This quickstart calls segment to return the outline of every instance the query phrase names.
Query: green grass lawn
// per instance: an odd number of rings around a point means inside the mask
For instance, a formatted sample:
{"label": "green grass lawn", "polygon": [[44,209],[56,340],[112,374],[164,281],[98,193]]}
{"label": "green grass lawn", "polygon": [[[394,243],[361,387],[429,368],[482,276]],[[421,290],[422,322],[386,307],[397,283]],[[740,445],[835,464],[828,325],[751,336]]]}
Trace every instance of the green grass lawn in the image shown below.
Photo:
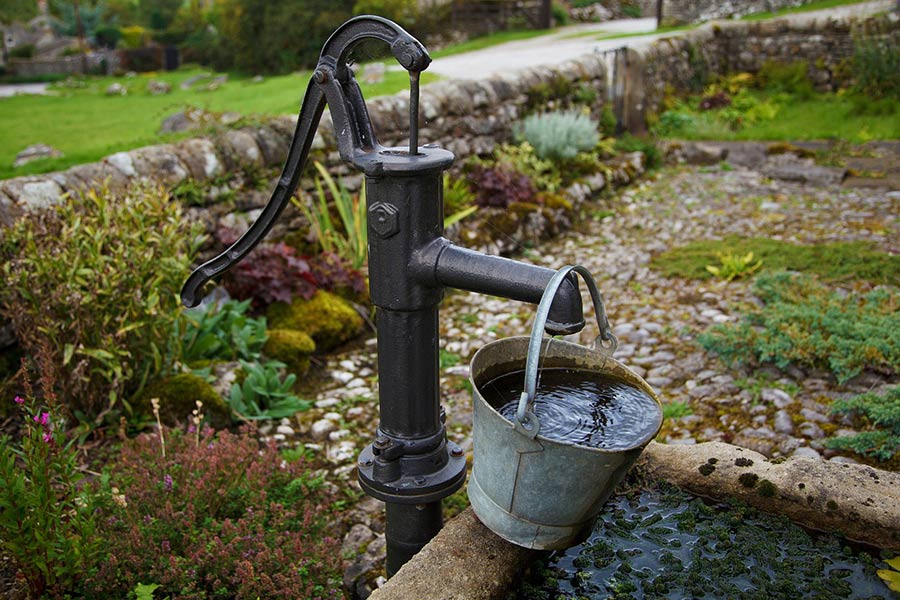
{"label": "green grass lawn", "polygon": [[[60,170],[73,165],[96,161],[110,154],[143,146],[168,142],[198,134],[194,131],[176,135],[159,135],[158,130],[164,118],[189,106],[199,107],[214,112],[236,111],[246,116],[265,116],[297,113],[309,80],[309,72],[266,78],[262,83],[254,83],[250,77],[231,75],[226,83],[213,92],[198,89],[182,90],[178,85],[192,76],[206,72],[198,68],[188,68],[172,72],[140,75],[132,78],[94,77],[84,79],[85,88],[73,88],[58,84],[51,88],[56,95],[44,96],[21,96],[0,99],[0,178]],[[39,142],[51,145],[66,154],[61,158],[36,161],[17,169],[11,168],[15,155],[26,147]],[[373,85],[361,84],[365,98],[371,98],[408,88],[408,77],[404,71],[387,71],[384,83]],[[172,83],[172,93],[153,97],[145,90],[151,78]],[[126,96],[105,97],[104,91],[112,82],[119,82],[129,90]],[[438,78],[427,72],[422,74],[423,84]]]}
{"label": "green grass lawn", "polygon": [[[720,118],[720,110],[690,111],[691,121],[675,131],[656,130],[665,137],[693,140],[760,140],[785,141],[843,139],[855,143],[863,143],[868,141],[900,139],[900,108],[891,114],[861,114],[854,110],[853,102],[848,96],[837,94],[819,94],[808,100],[794,99],[779,105],[773,118],[743,125],[736,129]],[[680,106],[695,106],[699,103],[699,97],[692,97]],[[757,97],[764,98],[764,94],[757,92]]]}

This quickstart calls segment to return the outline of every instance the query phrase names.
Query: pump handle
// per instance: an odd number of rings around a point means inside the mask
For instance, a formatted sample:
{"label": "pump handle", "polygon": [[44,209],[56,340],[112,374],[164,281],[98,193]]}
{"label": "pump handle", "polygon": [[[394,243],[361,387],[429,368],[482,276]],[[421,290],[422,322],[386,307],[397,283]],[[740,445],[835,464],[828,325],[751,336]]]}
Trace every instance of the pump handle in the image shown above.
{"label": "pump handle", "polygon": [[327,101],[332,117],[340,155],[345,160],[356,162],[362,154],[377,152],[381,149],[376,139],[361,91],[348,64],[349,55],[356,46],[368,39],[377,39],[389,44],[393,55],[402,66],[416,76],[430,64],[431,58],[421,43],[397,24],[381,17],[365,15],[351,19],[338,28],[326,41],[302,102],[295,131],[281,175],[269,201],[258,218],[242,236],[224,252],[199,266],[188,278],[181,291],[182,303],[188,307],[198,306],[202,298],[202,289],[208,281],[228,270],[250,253],[269,232],[294,193],[306,164],[313,139]]}

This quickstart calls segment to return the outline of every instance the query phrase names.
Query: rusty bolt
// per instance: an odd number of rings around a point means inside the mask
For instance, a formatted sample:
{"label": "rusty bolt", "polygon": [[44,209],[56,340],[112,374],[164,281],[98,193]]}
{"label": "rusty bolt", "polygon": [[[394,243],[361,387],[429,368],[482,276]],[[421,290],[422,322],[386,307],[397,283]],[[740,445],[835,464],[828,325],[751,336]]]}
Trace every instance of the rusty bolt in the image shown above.
{"label": "rusty bolt", "polygon": [[399,229],[398,209],[394,206],[383,202],[377,202],[369,208],[369,222],[372,228],[379,237],[384,238],[388,238],[397,233]]}
{"label": "rusty bolt", "polygon": [[456,457],[460,457],[464,455],[464,452],[462,448],[458,446],[455,446],[450,449],[450,452],[451,456]]}

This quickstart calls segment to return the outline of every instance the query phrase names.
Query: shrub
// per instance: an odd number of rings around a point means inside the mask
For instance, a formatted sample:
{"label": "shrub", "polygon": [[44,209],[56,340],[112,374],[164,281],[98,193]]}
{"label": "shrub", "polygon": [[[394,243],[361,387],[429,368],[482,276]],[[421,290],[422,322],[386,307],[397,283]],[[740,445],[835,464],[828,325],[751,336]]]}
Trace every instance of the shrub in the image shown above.
{"label": "shrub", "polygon": [[[144,435],[127,443],[108,474],[111,495],[117,502],[108,502],[103,511],[108,557],[88,582],[90,597],[99,599],[125,599],[140,582],[159,584],[155,597],[177,600],[208,598],[340,598],[340,543],[328,534],[327,521],[332,498],[321,480],[311,477],[303,460],[286,461],[271,444],[261,449],[251,432],[214,434],[210,429],[192,433],[163,429],[158,436]],[[165,452],[160,449],[164,438]]]}
{"label": "shrub", "polygon": [[698,337],[698,342],[706,349],[716,353],[727,363],[742,363],[750,361],[771,362],[782,368],[795,364],[808,367],[829,369],[842,383],[866,369],[892,374],[900,371],[900,313],[895,309],[900,300],[894,288],[878,288],[866,294],[836,293],[808,276],[788,273],[758,276],[753,289],[765,306],[750,312],[742,323],[718,325]]}
{"label": "shrub", "polygon": [[52,408],[37,403],[29,388],[24,397],[16,396],[13,403],[20,409],[22,438],[16,444],[6,435],[0,436],[0,549],[11,558],[27,584],[32,598],[63,598],[66,593],[79,592],[85,576],[94,570],[102,553],[103,541],[97,533],[98,519],[94,512],[94,499],[79,486],[83,476],[79,468],[78,451],[71,441],[67,441],[62,420]]}
{"label": "shrub", "polygon": [[106,188],[84,192],[54,208],[22,220],[8,231],[0,250],[3,260],[0,300],[2,311],[11,319],[17,338],[40,372],[48,374],[56,383],[61,401],[82,420],[97,419],[123,399],[137,393],[150,376],[167,371],[167,345],[173,325],[181,309],[177,295],[199,238],[199,229],[188,227],[179,207],[161,188],[143,184],[117,194]]}
{"label": "shrub", "polygon": [[690,113],[676,110],[669,110],[661,114],[659,120],[654,130],[659,134],[665,136],[678,134],[689,130],[695,126],[695,119]]}
{"label": "shrub", "polygon": [[466,175],[471,187],[475,192],[477,205],[481,207],[492,207],[507,208],[510,204],[520,202],[532,202],[536,194],[535,188],[531,180],[526,174],[519,173],[504,165],[489,166],[481,164],[474,164],[467,169]]}
{"label": "shrub", "polygon": [[599,142],[598,125],[589,116],[577,111],[567,111],[531,115],[522,122],[519,133],[521,138],[532,146],[539,157],[563,162],[572,158],[580,152],[591,150]]}
{"label": "shrub", "polygon": [[838,400],[832,405],[832,412],[839,414],[849,414],[871,429],[853,435],[834,438],[827,441],[827,445],[832,448],[851,450],[859,454],[883,461],[888,461],[895,457],[900,449],[900,387],[894,387],[881,395],[872,392],[858,395],[848,399]]}
{"label": "shrub", "polygon": [[864,96],[874,99],[893,98],[900,99],[900,37],[888,35],[880,39],[865,37],[857,37],[854,42],[853,70],[855,79],[853,87],[854,91]]}
{"label": "shrub", "polygon": [[329,290],[349,298],[364,298],[367,293],[367,279],[361,271],[352,267],[346,260],[334,253],[320,253],[308,259],[309,265],[320,289]]}
{"label": "shrub", "polygon": [[36,51],[36,47],[32,44],[25,44],[20,46],[16,46],[9,50],[8,54],[10,59],[30,59],[34,58]]}
{"label": "shrub", "polygon": [[553,2],[551,6],[551,12],[553,21],[555,25],[560,26],[567,25],[569,22],[569,14],[566,7],[558,2]]}
{"label": "shrub", "polygon": [[764,62],[756,76],[756,83],[760,88],[772,93],[788,93],[804,100],[812,98],[815,94],[813,84],[809,76],[809,67],[807,62],[801,60],[786,64],[771,60]]}
{"label": "shrub", "polygon": [[[307,261],[292,247],[283,242],[259,244],[250,254],[237,264],[224,276],[222,283],[231,296],[243,300],[249,299],[257,311],[263,310],[275,301],[288,302],[297,295],[308,299],[316,292],[317,282]],[[229,230],[220,230],[217,236],[223,244],[230,245],[237,239],[237,235]]]}

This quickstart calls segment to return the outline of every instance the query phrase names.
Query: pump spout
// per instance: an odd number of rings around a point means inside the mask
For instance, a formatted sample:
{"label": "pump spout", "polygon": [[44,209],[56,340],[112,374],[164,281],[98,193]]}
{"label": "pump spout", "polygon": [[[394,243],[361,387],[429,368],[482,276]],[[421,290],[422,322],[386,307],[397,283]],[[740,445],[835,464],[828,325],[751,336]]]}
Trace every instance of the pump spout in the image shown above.
{"label": "pump spout", "polygon": [[[411,272],[424,285],[439,287],[448,287],[506,298],[535,304],[539,303],[547,285],[556,272],[552,269],[520,262],[498,256],[488,255],[455,245],[444,238],[438,238],[414,257]],[[559,288],[552,304],[545,330],[549,335],[567,335],[581,331],[585,325],[582,302],[576,277],[569,277]]]}

